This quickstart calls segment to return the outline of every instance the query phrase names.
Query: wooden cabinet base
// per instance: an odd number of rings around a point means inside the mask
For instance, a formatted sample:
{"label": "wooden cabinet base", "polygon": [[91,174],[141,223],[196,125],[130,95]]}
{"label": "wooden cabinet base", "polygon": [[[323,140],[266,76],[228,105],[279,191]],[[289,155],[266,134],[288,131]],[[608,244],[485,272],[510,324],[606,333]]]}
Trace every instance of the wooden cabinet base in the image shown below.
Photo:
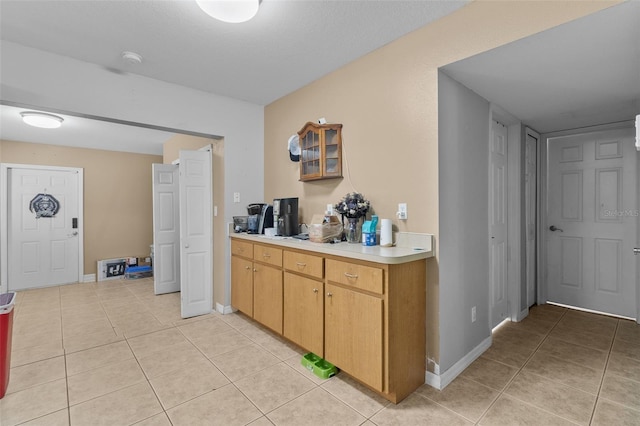
{"label": "wooden cabinet base", "polygon": [[238,245],[232,238],[232,305],[299,346],[324,358],[347,374],[393,403],[398,403],[425,383],[426,359],[426,259],[397,264],[384,264],[287,248],[281,250],[264,243],[254,244],[253,252],[244,240]]}

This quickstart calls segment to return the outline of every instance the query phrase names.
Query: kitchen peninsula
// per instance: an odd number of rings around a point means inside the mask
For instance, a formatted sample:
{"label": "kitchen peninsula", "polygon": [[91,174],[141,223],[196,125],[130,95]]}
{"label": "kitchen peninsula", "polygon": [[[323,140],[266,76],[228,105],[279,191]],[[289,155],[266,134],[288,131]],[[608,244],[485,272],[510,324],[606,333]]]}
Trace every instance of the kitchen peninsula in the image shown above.
{"label": "kitchen peninsula", "polygon": [[314,243],[291,238],[271,237],[238,233],[231,235],[231,303],[233,307],[305,349],[318,355],[394,403],[399,402],[425,382],[425,355],[426,259],[433,256],[432,236],[427,234],[397,233],[397,247],[366,246],[345,243],[331,244]]}

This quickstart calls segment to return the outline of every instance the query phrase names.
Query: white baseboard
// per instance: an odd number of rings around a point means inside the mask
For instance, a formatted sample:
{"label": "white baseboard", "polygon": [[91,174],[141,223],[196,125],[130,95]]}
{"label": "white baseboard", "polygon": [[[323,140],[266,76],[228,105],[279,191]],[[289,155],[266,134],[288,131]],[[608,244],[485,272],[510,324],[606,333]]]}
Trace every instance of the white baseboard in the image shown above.
{"label": "white baseboard", "polygon": [[528,316],[529,312],[529,308],[526,308],[521,311],[520,311],[518,315],[517,322],[519,322],[521,321]]}
{"label": "white baseboard", "polygon": [[229,314],[234,312],[234,309],[229,305],[225,306],[219,303],[216,303],[216,311],[224,315],[225,314]]}
{"label": "white baseboard", "polygon": [[96,274],[87,274],[83,276],[83,282],[95,282],[96,280]]}
{"label": "white baseboard", "polygon": [[[474,361],[491,346],[492,340],[492,336],[489,336],[457,362],[450,368],[440,375],[427,371],[425,377],[425,383],[439,390],[442,390],[456,378],[460,374]],[[436,371],[439,371],[439,365],[436,365]]]}

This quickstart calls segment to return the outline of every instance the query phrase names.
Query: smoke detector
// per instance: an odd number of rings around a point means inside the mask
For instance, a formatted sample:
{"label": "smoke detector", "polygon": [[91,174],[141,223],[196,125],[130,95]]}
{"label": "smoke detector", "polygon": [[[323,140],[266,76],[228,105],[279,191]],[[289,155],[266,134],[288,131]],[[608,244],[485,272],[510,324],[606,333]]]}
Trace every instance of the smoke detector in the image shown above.
{"label": "smoke detector", "polygon": [[123,51],[121,55],[122,60],[128,64],[134,65],[141,64],[142,62],[142,56],[134,52],[127,51]]}

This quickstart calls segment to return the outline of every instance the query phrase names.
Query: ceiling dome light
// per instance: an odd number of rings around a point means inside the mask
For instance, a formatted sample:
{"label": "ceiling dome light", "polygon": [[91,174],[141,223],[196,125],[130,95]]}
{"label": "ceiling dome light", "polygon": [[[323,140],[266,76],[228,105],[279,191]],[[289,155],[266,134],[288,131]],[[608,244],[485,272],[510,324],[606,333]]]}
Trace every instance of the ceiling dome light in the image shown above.
{"label": "ceiling dome light", "polygon": [[219,20],[230,23],[238,23],[245,22],[251,19],[257,14],[260,3],[260,0],[196,0],[196,2],[203,11],[212,17]]}
{"label": "ceiling dome light", "polygon": [[24,122],[32,126],[42,128],[52,129],[61,127],[62,123],[64,120],[63,118],[55,115],[46,113],[31,111],[25,111],[20,113]]}
{"label": "ceiling dome light", "polygon": [[122,59],[127,63],[133,65],[137,65],[142,63],[142,56],[137,53],[128,51],[124,51],[121,55]]}

